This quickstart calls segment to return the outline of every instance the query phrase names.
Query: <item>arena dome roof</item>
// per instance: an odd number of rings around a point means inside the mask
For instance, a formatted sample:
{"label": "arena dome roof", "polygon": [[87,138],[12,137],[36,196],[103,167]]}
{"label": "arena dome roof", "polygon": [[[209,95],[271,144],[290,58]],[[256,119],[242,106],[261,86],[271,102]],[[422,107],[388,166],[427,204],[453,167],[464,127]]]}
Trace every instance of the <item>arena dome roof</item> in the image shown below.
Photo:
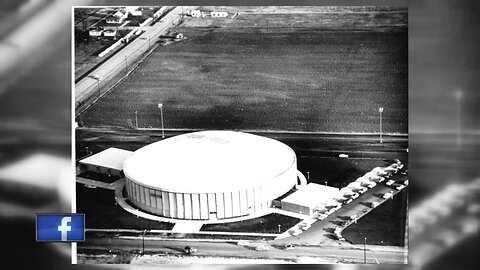
{"label": "arena dome roof", "polygon": [[146,186],[166,191],[184,193],[211,193],[228,191],[256,186],[263,182],[274,178],[289,170],[292,166],[296,166],[296,156],[292,149],[279,141],[251,134],[231,131],[201,131],[172,137],[146,146],[134,152],[132,156],[125,161],[123,169],[126,176],[132,180]]}

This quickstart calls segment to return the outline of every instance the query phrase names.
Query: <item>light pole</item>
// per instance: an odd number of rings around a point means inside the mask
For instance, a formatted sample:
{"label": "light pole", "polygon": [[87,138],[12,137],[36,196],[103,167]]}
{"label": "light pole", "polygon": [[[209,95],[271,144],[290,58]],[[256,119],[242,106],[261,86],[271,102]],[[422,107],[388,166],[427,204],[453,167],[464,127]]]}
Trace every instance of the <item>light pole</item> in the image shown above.
{"label": "light pole", "polygon": [[366,264],[367,263],[366,258],[366,243],[367,239],[365,236],[364,241],[364,264]]}
{"label": "light pole", "polygon": [[457,136],[457,147],[460,147],[461,145],[461,105],[461,101],[463,97],[463,91],[461,90],[456,90],[454,94],[455,94],[456,103],[457,127],[457,132],[456,130]]}
{"label": "light pole", "polygon": [[281,233],[281,224],[278,224],[278,232]]}
{"label": "light pole", "polygon": [[162,134],[162,138],[165,138],[164,131],[163,115],[163,105],[164,104],[160,103],[158,105],[159,110],[160,108],[161,114],[161,118]]}
{"label": "light pole", "polygon": [[325,182],[325,186],[327,186],[328,182],[326,180]]}
{"label": "light pole", "polygon": [[384,109],[383,107],[379,107],[380,121],[380,143],[383,143],[382,134],[382,114]]}
{"label": "light pole", "polygon": [[129,72],[128,71],[128,64],[127,55],[125,55],[125,73]]}
{"label": "light pole", "polygon": [[144,239],[146,231],[146,229],[144,229],[142,236],[142,254],[144,254],[144,250],[145,244],[144,246],[145,242]]}
{"label": "light pole", "polygon": [[97,85],[98,97],[102,96],[101,95],[100,82],[100,81],[101,80],[97,79]]}
{"label": "light pole", "polygon": [[307,180],[310,180],[309,177],[310,176],[310,172],[308,170],[307,173]]}
{"label": "light pole", "polygon": [[135,119],[136,129],[138,129],[138,118],[137,111],[135,111]]}

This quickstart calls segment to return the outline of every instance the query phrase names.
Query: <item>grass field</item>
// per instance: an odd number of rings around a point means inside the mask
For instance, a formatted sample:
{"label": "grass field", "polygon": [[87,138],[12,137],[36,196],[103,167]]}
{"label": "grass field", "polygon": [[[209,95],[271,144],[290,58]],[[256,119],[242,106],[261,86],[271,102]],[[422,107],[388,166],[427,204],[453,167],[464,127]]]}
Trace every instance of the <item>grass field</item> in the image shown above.
{"label": "grass field", "polygon": [[[157,107],[157,103],[163,103],[165,128],[189,128],[212,129],[322,131],[345,132],[374,132],[378,130],[378,107],[384,107],[383,122],[385,132],[408,133],[408,32],[405,26],[396,27],[396,21],[406,17],[405,13],[398,19],[398,13],[344,14],[335,16],[331,14],[246,14],[232,18],[214,20],[190,19],[174,30],[185,34],[186,40],[166,46],[161,46],[140,65],[131,75],[79,117],[80,124],[87,126],[134,126],[137,110],[139,127],[160,127],[160,112]],[[351,24],[358,16],[365,17],[362,25]]]}
{"label": "grass field", "polygon": [[238,232],[267,233],[279,233],[279,229],[278,225],[281,224],[280,230],[282,233],[301,221],[300,219],[287,216],[279,214],[274,213],[268,215],[253,219],[238,222],[234,222],[221,224],[209,224],[202,226],[201,231],[215,231]]}
{"label": "grass field", "polygon": [[357,224],[353,224],[344,230],[342,234],[345,238],[356,244],[364,244],[364,237],[367,237],[367,244],[372,245],[405,246],[405,223],[407,219],[406,215],[407,211],[406,207],[407,201],[407,194],[408,190],[400,192],[393,200],[389,200],[373,210],[367,215],[358,220]]}

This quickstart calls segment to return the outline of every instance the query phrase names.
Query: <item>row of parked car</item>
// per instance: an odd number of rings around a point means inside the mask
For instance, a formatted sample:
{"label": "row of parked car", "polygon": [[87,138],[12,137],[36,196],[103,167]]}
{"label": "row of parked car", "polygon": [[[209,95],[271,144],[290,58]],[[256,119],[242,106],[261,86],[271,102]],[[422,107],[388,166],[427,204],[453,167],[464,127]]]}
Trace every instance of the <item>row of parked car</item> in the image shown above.
{"label": "row of parked car", "polygon": [[303,222],[301,223],[290,231],[290,234],[294,236],[298,236],[300,234],[304,231],[310,228],[311,227],[311,223],[305,222]]}

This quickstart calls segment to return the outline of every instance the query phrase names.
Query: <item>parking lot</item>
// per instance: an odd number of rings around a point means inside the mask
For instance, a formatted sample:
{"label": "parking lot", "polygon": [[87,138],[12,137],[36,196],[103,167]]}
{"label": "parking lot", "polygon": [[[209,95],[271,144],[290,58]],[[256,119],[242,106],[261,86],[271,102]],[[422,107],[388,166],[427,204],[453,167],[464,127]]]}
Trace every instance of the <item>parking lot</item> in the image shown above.
{"label": "parking lot", "polygon": [[[407,187],[408,183],[406,172],[404,167],[403,169],[382,180],[377,180],[375,186],[361,190],[362,194],[354,195],[353,200],[344,202],[336,207],[332,206],[319,211],[314,212],[313,217],[317,217],[317,221],[310,225],[300,225],[301,228],[292,229],[291,233],[291,237],[276,240],[276,242],[305,245],[315,245],[319,244],[324,245],[347,245],[358,241],[351,241],[349,238],[342,235],[343,230],[353,224],[357,224],[359,219],[366,215],[376,208],[387,202],[396,198],[398,193],[403,191]],[[400,230],[399,237],[403,237],[405,226],[399,226]],[[402,239],[395,241],[396,242],[403,243]],[[367,237],[366,233],[361,237]],[[405,220],[399,222],[404,224]],[[355,237],[360,238],[357,233]],[[347,199],[353,196],[346,196]],[[388,183],[390,180],[393,184]],[[384,244],[388,244],[385,240]]]}

